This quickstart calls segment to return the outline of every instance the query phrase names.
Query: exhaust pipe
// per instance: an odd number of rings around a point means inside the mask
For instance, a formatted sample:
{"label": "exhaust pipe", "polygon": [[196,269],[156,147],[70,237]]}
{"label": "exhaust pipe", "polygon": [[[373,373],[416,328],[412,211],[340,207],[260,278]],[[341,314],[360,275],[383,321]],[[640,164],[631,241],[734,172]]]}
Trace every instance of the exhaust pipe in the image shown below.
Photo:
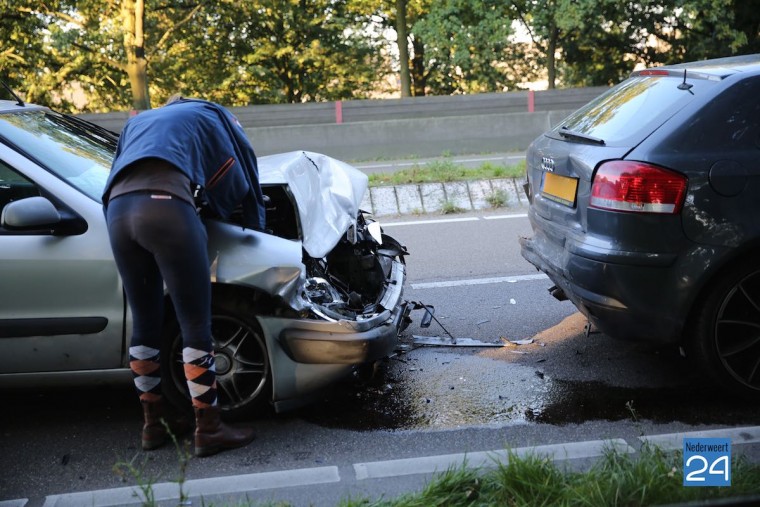
{"label": "exhaust pipe", "polygon": [[556,299],[559,301],[565,301],[568,299],[564,291],[560,288],[555,285],[548,289],[549,293]]}

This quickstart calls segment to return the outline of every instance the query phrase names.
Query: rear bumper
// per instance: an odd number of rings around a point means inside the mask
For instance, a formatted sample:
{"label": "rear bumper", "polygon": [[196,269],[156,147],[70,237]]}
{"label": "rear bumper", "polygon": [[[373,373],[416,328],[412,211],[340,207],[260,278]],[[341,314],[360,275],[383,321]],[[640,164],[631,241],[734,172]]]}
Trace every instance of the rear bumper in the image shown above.
{"label": "rear bumper", "polygon": [[614,338],[651,341],[662,343],[676,343],[680,341],[686,313],[672,310],[683,305],[682,283],[674,279],[677,275],[674,265],[675,255],[631,253],[596,248],[592,250],[568,237],[559,242],[548,239],[542,232],[537,232],[534,238],[520,238],[522,256],[551,279],[598,330]]}

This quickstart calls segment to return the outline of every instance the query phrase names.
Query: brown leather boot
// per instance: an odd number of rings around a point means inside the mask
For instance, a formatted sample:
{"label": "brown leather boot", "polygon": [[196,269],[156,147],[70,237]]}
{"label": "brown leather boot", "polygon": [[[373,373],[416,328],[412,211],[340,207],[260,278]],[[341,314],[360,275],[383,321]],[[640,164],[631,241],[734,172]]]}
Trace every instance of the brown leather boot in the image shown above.
{"label": "brown leather boot", "polygon": [[247,427],[238,428],[229,426],[221,421],[219,406],[213,406],[206,408],[195,408],[196,421],[195,440],[195,456],[200,457],[208,456],[224,450],[241,447],[251,442],[254,438],[253,428]]}
{"label": "brown leather boot", "polygon": [[156,401],[151,401],[141,400],[144,417],[144,425],[142,429],[142,450],[153,450],[162,446],[167,440],[169,436],[169,431],[176,437],[180,436],[188,432],[193,427],[189,419],[173,411],[162,398]]}

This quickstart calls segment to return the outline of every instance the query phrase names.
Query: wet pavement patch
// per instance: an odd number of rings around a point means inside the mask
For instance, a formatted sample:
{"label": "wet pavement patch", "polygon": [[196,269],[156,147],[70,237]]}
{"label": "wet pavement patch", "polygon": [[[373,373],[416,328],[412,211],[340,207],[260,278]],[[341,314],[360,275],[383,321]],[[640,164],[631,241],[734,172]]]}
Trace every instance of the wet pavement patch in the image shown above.
{"label": "wet pavement patch", "polygon": [[755,424],[757,420],[757,404],[700,386],[691,387],[645,388],[611,386],[599,381],[566,380],[553,378],[534,366],[498,361],[473,354],[443,352],[412,355],[392,360],[379,369],[373,379],[365,381],[355,378],[337,384],[316,404],[298,411],[295,415],[317,425],[358,431],[448,429],[466,427],[537,423],[561,425],[593,421],[646,420],[661,423],[678,421],[690,424]]}
{"label": "wet pavement patch", "polygon": [[736,396],[727,395],[719,390],[691,389],[687,387],[675,388],[630,388],[609,386],[599,382],[586,382],[554,380],[550,395],[543,408],[529,415],[528,420],[558,425],[596,420],[647,420],[659,423],[664,423],[677,421],[689,424],[757,424],[757,404]]}

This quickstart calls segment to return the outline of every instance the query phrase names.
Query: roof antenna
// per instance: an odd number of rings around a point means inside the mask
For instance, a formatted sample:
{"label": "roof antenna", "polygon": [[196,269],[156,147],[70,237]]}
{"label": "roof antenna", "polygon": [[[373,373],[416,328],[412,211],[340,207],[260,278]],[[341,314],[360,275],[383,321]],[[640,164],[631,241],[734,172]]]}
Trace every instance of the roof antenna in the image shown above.
{"label": "roof antenna", "polygon": [[4,81],[0,80],[0,84],[1,82],[3,86],[16,100],[18,106],[24,107],[25,105],[22,99],[15,93],[11,87],[7,85]]}
{"label": "roof antenna", "polygon": [[687,90],[692,94],[694,93],[690,90],[693,86],[693,84],[687,83],[686,80],[686,75],[687,71],[688,70],[684,69],[684,78],[682,83],[678,85],[677,89],[682,90]]}

